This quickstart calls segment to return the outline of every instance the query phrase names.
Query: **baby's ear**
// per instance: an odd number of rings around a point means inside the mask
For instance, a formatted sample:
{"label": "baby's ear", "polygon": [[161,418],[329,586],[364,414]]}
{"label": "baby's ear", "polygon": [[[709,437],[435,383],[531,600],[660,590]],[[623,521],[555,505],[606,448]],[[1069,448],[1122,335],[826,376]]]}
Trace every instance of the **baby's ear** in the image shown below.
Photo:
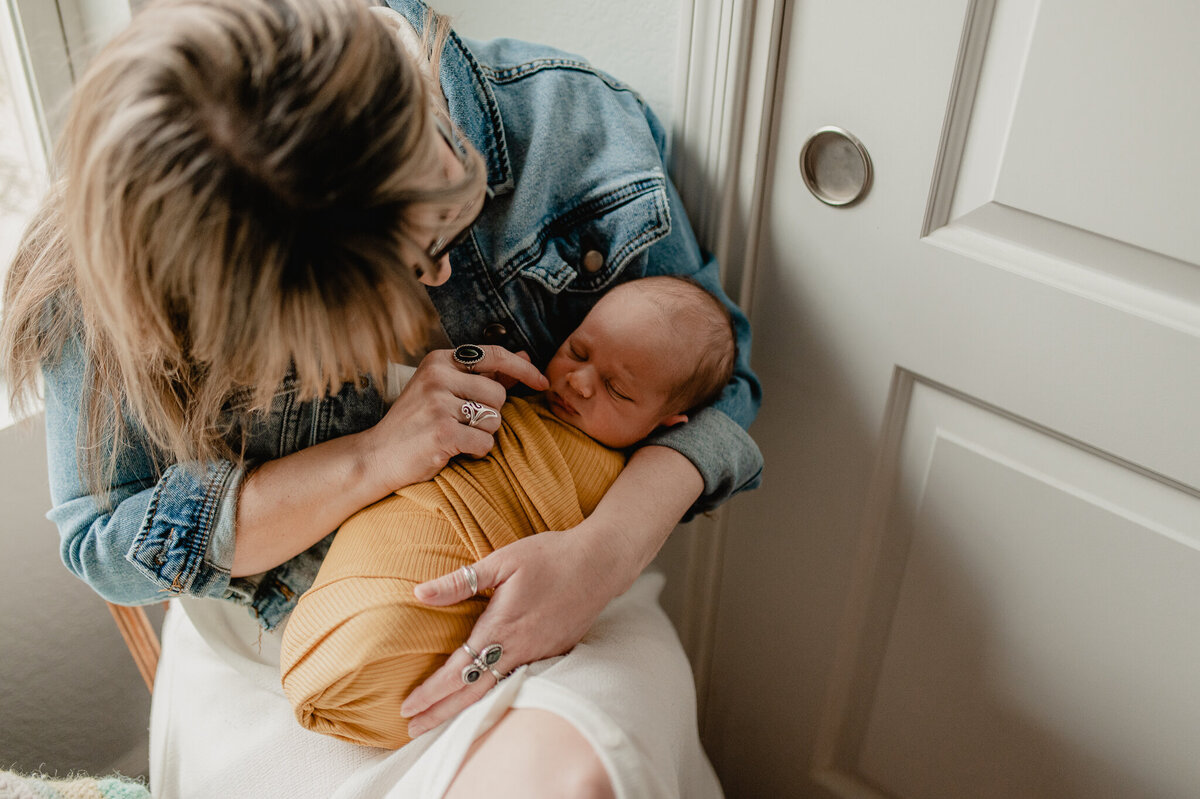
{"label": "baby's ear", "polygon": [[668,427],[673,426],[687,422],[688,418],[686,414],[674,414],[663,417],[660,421],[658,426]]}

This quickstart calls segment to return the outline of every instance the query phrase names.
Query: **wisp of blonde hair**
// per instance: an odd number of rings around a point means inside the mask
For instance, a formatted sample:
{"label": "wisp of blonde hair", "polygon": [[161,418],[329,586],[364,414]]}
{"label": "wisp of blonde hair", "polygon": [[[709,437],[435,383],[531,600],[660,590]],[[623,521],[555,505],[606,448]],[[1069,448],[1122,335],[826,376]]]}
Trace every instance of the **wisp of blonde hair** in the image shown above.
{"label": "wisp of blonde hair", "polygon": [[[78,337],[86,362],[81,452],[105,452],[108,463],[80,462],[94,489],[104,487],[127,435],[122,419],[134,418],[165,463],[239,456],[228,407],[232,396],[249,396],[250,413],[265,409],[281,380],[290,373],[304,399],[320,395],[362,375],[382,376],[388,360],[421,347],[435,313],[412,267],[429,265],[424,250],[408,237],[405,216],[414,203],[461,204],[480,187],[484,166],[478,153],[469,153],[465,179],[442,190],[428,189],[427,170],[434,159],[430,85],[396,36],[364,0],[162,0],[147,5],[97,56],[77,84],[56,156],[57,177],[20,244],[6,284],[0,357],[16,407],[27,407],[39,366],[54,360],[71,337]],[[432,13],[426,21],[423,44],[435,70],[449,24]]]}

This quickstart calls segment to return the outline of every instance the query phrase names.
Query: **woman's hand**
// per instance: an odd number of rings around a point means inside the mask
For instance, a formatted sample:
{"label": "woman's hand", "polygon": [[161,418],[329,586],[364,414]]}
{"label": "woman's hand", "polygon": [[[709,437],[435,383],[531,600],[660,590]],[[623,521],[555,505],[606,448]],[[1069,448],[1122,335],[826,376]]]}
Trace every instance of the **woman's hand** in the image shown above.
{"label": "woman's hand", "polygon": [[[530,662],[565,653],[579,642],[608,602],[627,589],[653,557],[688,507],[699,497],[704,483],[693,465],[679,453],[663,447],[651,446],[638,450],[593,514],[573,530],[545,532],[510,544],[474,564],[480,590],[495,588],[495,592],[466,642],[478,653],[494,642],[502,645],[504,653],[495,667],[502,675]],[[463,685],[460,673],[472,660],[461,647],[402,704],[402,713],[410,718],[409,731],[413,738],[438,725],[474,702],[496,684],[488,673],[471,685]],[[429,605],[448,606],[474,595],[461,569],[415,588],[416,597]]]}
{"label": "woman's hand", "polygon": [[[503,645],[503,654],[495,668],[506,674],[520,665],[567,652],[579,642],[611,597],[621,592],[605,567],[617,553],[588,546],[579,529],[547,532],[520,540],[500,549],[475,564],[479,590],[497,589],[470,636],[477,653],[493,642]],[[402,707],[402,714],[410,716],[409,733],[414,737],[435,726],[480,698],[496,681],[487,673],[472,685],[464,685],[460,673],[472,660],[461,647],[437,673],[411,694]],[[451,605],[473,595],[461,570],[418,587],[416,597],[431,605]]]}
{"label": "woman's hand", "polygon": [[452,350],[435,350],[426,356],[382,420],[366,432],[370,462],[369,471],[392,490],[431,478],[453,457],[461,453],[481,458],[489,452],[500,424],[499,415],[483,420],[473,428],[467,424],[462,411],[465,401],[475,401],[498,411],[505,401],[508,387],[520,382],[535,390],[544,390],[549,383],[524,354],[518,355],[498,346],[483,346],[484,359],[470,373],[452,359]]}
{"label": "woman's hand", "polygon": [[382,420],[364,432],[331,439],[261,465],[248,476],[239,495],[236,526],[237,536],[231,573],[234,577],[261,573],[297,555],[334,530],[354,512],[411,483],[429,479],[452,457],[462,452],[481,457],[489,451],[501,420],[496,415],[471,428],[462,414],[463,403],[470,399],[499,410],[506,397],[506,386],[521,382],[541,391],[548,383],[526,357],[489,345],[475,373],[469,373],[452,359],[451,350],[432,351],[421,363],[405,389]]}

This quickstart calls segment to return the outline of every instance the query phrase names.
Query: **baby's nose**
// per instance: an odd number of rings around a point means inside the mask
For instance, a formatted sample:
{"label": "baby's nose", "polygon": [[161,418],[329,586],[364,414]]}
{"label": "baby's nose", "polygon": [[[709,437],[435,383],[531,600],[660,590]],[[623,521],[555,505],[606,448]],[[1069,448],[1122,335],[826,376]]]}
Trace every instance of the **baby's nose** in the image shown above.
{"label": "baby's nose", "polygon": [[582,373],[582,369],[567,374],[567,382],[570,387],[581,396],[586,399],[591,397],[593,392],[590,383]]}

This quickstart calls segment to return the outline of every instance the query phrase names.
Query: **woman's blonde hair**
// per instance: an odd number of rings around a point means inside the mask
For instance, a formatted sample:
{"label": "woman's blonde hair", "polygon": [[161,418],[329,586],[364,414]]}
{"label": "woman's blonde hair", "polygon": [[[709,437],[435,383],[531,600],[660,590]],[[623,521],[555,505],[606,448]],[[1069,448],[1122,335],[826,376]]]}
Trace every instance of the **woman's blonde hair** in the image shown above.
{"label": "woman's blonde hair", "polygon": [[289,371],[303,397],[317,396],[361,375],[382,376],[388,360],[420,349],[435,313],[412,268],[432,266],[423,249],[407,235],[406,213],[415,202],[453,207],[480,191],[484,166],[472,150],[463,181],[442,190],[425,189],[438,140],[429,133],[436,68],[449,24],[430,12],[422,42],[433,69],[423,72],[364,0],[162,0],[146,7],[100,52],[77,85],[56,157],[58,176],[23,238],[6,284],[0,355],[17,407],[31,397],[39,364],[54,361],[70,338],[78,335],[86,366],[81,447],[108,453],[108,464],[81,463],[94,487],[105,485],[127,432],[120,420],[132,415],[166,463],[238,456],[229,410],[232,396],[248,396],[251,412],[261,411]]}

